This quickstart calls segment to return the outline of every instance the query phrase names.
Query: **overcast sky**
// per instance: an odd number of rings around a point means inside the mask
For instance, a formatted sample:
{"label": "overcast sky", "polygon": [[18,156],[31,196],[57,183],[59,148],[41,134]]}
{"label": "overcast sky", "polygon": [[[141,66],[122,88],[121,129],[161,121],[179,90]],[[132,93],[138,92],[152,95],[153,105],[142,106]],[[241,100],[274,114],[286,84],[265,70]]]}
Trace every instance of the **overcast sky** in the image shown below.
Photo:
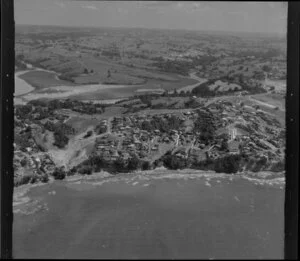
{"label": "overcast sky", "polygon": [[167,1],[94,1],[48,0],[15,0],[15,24],[50,25],[73,26],[81,26],[126,27],[158,28],[175,29],[230,31],[253,32],[262,32],[286,34],[287,18],[287,3],[281,2],[233,2]]}

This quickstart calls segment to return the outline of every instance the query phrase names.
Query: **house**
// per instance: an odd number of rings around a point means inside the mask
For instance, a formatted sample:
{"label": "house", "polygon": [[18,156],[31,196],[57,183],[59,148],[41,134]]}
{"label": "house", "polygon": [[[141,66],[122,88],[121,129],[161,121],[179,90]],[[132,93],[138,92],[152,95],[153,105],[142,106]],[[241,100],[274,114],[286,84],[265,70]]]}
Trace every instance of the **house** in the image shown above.
{"label": "house", "polygon": [[116,160],[119,156],[118,152],[116,151],[114,151],[111,157],[112,160]]}
{"label": "house", "polygon": [[194,158],[195,160],[200,161],[204,161],[208,158],[207,157],[206,153],[202,150],[198,148],[194,148],[190,150],[190,156]]}
{"label": "house", "polygon": [[228,148],[230,153],[233,154],[238,154],[239,152],[239,142],[238,142],[234,140],[233,140],[229,142],[228,143]]}
{"label": "house", "polygon": [[211,159],[216,159],[220,157],[220,153],[219,155],[218,151],[214,150],[211,150],[206,152],[207,153],[207,157]]}

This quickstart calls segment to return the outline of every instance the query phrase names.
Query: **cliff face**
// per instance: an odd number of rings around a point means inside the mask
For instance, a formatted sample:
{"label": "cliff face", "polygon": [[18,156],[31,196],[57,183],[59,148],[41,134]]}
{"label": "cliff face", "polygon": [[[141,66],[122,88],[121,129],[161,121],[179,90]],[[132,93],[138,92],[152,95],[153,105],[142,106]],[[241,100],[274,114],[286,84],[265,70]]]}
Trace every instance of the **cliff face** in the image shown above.
{"label": "cliff face", "polygon": [[251,159],[248,161],[241,161],[241,163],[240,167],[242,171],[250,171],[254,172],[265,171],[280,172],[285,170],[285,165],[284,160],[270,160],[262,158],[258,159]]}

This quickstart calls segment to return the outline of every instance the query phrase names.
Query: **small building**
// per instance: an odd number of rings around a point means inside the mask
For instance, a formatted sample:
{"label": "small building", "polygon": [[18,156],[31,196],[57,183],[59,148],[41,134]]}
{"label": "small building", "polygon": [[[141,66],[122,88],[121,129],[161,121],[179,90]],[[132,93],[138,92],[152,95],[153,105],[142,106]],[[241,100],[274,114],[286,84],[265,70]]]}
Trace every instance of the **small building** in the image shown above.
{"label": "small building", "polygon": [[239,142],[238,142],[234,140],[233,140],[229,142],[228,143],[228,149],[231,154],[238,154],[239,152]]}
{"label": "small building", "polygon": [[169,137],[166,137],[162,140],[165,142],[170,142],[170,141]]}

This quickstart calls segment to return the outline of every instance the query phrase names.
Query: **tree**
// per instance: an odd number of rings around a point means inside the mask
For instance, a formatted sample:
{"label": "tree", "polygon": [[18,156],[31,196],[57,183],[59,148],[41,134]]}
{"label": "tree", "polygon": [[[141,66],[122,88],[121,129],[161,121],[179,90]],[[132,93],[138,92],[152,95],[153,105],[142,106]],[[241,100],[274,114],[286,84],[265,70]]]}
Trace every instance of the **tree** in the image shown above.
{"label": "tree", "polygon": [[43,183],[47,183],[49,180],[49,178],[47,174],[46,173],[44,174],[40,177],[41,182]]}
{"label": "tree", "polygon": [[85,75],[86,74],[88,74],[88,69],[86,67],[84,70]]}
{"label": "tree", "polygon": [[168,95],[168,91],[166,89],[162,95],[163,97],[167,97]]}
{"label": "tree", "polygon": [[239,170],[240,163],[241,159],[241,156],[239,155],[229,155],[219,159],[215,162],[215,165],[214,170],[219,173],[223,173],[222,172],[230,174],[235,173]]}
{"label": "tree", "polygon": [[262,70],[266,72],[270,72],[271,71],[271,67],[267,65],[264,65],[262,68]]}
{"label": "tree", "polygon": [[23,158],[20,163],[22,167],[25,167],[27,164],[27,160],[24,158]]}
{"label": "tree", "polygon": [[175,155],[170,154],[167,153],[163,158],[163,162],[166,167],[170,169],[182,169],[186,167],[187,163],[187,161],[185,159],[179,158]]}
{"label": "tree", "polygon": [[138,169],[140,166],[140,160],[135,156],[134,156],[130,158],[128,162],[127,168],[130,172],[131,171]]}
{"label": "tree", "polygon": [[275,90],[275,87],[274,86],[270,86],[269,89],[271,91]]}
{"label": "tree", "polygon": [[116,171],[117,172],[121,172],[125,170],[126,164],[123,158],[122,157],[118,157],[114,162],[113,165]]}
{"label": "tree", "polygon": [[86,166],[82,166],[78,171],[80,174],[84,174],[91,175],[92,173],[92,169],[93,171],[92,166],[88,165],[84,165]]}
{"label": "tree", "polygon": [[52,172],[52,177],[53,175],[54,179],[59,180],[61,180],[65,178],[66,174],[64,170],[62,169],[64,168],[58,168],[56,167],[53,173]]}
{"label": "tree", "polygon": [[151,165],[149,161],[144,161],[146,162],[143,162],[142,166],[142,170],[147,170],[151,169]]}
{"label": "tree", "polygon": [[221,150],[224,151],[228,151],[228,142],[224,139],[221,144]]}

